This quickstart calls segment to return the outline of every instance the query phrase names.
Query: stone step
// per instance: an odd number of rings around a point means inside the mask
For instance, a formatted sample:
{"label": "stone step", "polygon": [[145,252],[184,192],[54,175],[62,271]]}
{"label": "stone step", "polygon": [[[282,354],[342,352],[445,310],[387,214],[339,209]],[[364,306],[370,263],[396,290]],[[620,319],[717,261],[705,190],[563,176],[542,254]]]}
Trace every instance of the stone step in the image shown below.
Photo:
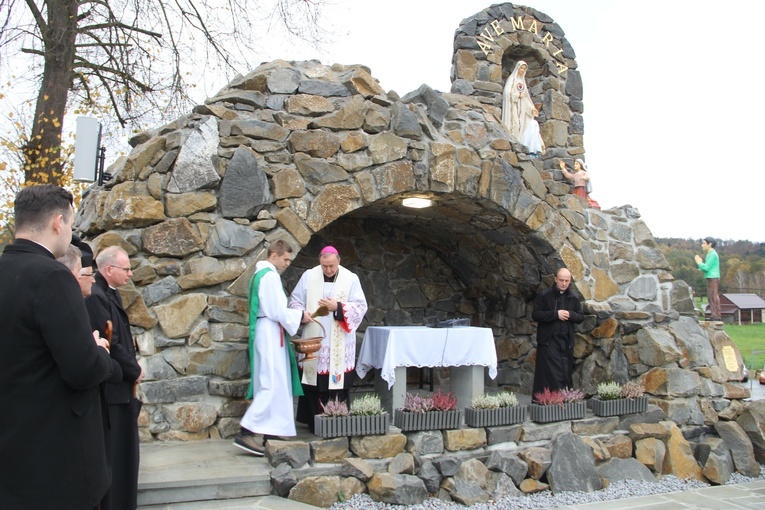
{"label": "stone step", "polygon": [[208,440],[199,442],[179,443],[153,443],[141,445],[141,460],[138,487],[138,505],[142,507],[152,505],[231,499],[260,496],[267,496],[271,493],[270,474],[271,467],[266,459],[253,456],[234,446],[230,440]]}
{"label": "stone step", "polygon": [[166,504],[145,506],[139,506],[137,510],[317,510],[317,507],[275,496],[265,496],[261,497],[252,497],[235,499]]}

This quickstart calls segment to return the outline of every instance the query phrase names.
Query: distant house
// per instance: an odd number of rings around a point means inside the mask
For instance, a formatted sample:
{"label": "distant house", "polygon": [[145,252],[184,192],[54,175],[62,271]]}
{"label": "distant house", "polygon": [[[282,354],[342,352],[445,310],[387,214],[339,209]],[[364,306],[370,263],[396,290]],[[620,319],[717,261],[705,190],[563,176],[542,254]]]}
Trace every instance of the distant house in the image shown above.
{"label": "distant house", "polygon": [[[765,310],[765,300],[756,294],[730,293],[720,294],[721,313],[723,322],[734,324],[743,324],[762,323]],[[705,307],[707,319],[710,316],[709,305]]]}

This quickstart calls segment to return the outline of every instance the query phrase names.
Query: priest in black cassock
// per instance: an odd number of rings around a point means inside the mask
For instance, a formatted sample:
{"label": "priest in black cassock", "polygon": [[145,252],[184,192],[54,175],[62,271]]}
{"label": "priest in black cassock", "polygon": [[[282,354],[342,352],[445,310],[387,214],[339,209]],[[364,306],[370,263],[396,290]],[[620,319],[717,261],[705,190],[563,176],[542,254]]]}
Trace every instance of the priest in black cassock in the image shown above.
{"label": "priest in black cassock", "polygon": [[583,322],[584,316],[581,301],[576,293],[570,288],[572,277],[569,270],[562,268],[556,273],[554,285],[539,292],[535,300],[531,319],[538,322],[537,335],[537,352],[532,394],[532,402],[536,402],[535,396],[546,388],[552,391],[573,386],[572,378],[574,361],[573,350],[575,334],[574,325]]}

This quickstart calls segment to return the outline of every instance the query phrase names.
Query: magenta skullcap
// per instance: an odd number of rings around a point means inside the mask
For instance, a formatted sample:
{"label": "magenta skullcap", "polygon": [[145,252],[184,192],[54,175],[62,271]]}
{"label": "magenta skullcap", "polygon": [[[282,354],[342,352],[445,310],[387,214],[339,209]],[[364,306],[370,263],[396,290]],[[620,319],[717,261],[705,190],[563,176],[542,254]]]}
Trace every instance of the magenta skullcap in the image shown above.
{"label": "magenta skullcap", "polygon": [[322,249],[320,253],[321,255],[326,254],[330,254],[339,255],[339,254],[338,250],[334,247],[330,245],[328,245]]}

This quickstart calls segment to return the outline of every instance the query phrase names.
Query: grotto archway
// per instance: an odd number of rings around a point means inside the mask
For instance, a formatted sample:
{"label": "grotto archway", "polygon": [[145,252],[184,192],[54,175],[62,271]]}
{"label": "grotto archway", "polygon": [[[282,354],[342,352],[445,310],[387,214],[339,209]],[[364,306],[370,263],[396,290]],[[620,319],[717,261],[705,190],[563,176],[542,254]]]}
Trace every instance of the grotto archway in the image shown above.
{"label": "grotto archway", "polygon": [[421,325],[453,317],[469,317],[473,325],[492,328],[500,361],[499,377],[494,383],[530,388],[533,366],[533,344],[529,305],[544,276],[563,265],[547,242],[526,226],[510,217],[487,200],[478,201],[456,194],[430,194],[434,206],[424,209],[409,209],[401,205],[405,193],[386,198],[347,214],[315,234],[283,275],[287,288],[293,288],[303,271],[316,265],[319,251],[326,244],[332,244],[340,249],[344,265],[359,275],[369,303],[369,310],[362,327],[382,325]]}

